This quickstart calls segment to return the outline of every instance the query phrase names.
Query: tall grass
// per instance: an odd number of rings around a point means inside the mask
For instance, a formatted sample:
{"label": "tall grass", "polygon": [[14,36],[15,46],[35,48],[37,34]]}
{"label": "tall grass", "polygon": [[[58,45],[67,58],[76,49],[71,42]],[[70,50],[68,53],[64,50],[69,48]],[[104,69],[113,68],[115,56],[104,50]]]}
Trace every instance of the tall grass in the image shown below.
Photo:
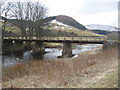
{"label": "tall grass", "polygon": [[111,56],[116,59],[118,58],[117,55],[118,54],[117,49],[119,48],[113,48],[109,49],[103,50],[95,54],[90,54],[91,52],[89,51],[80,55],[79,57],[75,58],[66,58],[59,60],[51,60],[47,61],[35,60],[20,64],[17,65],[13,67],[7,68],[3,70],[3,82],[9,81],[21,78],[25,78],[23,77],[27,76],[31,78],[34,76],[39,77],[36,79],[42,83],[42,84],[44,83],[48,85],[49,84],[64,85],[69,83],[67,82],[71,82],[76,78],[72,78],[75,77],[80,76],[81,72],[88,67],[100,62],[104,62],[102,63],[109,61],[111,58]]}

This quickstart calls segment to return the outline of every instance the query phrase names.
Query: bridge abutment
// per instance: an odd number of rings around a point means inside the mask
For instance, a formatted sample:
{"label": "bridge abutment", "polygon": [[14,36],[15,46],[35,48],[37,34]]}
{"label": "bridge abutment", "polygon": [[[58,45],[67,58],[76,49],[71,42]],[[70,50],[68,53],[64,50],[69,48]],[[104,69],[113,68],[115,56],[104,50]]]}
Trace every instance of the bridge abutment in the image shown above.
{"label": "bridge abutment", "polygon": [[64,42],[63,44],[63,48],[62,55],[63,57],[67,57],[71,58],[72,56],[72,49],[71,42]]}
{"label": "bridge abutment", "polygon": [[103,43],[103,49],[106,49],[108,46],[106,41],[104,42]]}
{"label": "bridge abutment", "polygon": [[120,42],[110,41],[107,41],[103,42],[103,49],[109,48],[112,47],[120,47]]}

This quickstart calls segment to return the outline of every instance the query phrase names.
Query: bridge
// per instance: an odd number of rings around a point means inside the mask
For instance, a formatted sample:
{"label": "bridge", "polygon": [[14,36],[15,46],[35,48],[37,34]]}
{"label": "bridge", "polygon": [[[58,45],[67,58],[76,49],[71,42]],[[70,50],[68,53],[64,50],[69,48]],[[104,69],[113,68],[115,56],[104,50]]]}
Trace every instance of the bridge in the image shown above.
{"label": "bridge", "polygon": [[[49,31],[45,32],[45,31],[40,28],[38,30],[35,28],[31,28],[33,29],[26,27],[28,26],[22,27],[18,24],[19,25],[14,24],[16,23],[10,22],[11,23],[19,28],[20,28],[21,33],[17,34],[12,32],[13,31],[7,31],[5,26],[7,25],[4,25],[7,19],[6,19],[2,17],[3,18],[1,19],[5,21],[2,26],[2,37],[0,37],[1,40],[2,38],[2,44],[3,50],[10,51],[12,49],[21,49],[24,43],[28,43],[30,46],[33,42],[37,45],[29,49],[34,49],[35,53],[38,49],[39,47],[40,49],[41,47],[40,52],[44,51],[44,47],[43,42],[48,42],[59,43],[63,43],[63,50],[62,55],[65,56],[71,57],[72,55],[72,48],[71,44],[73,43],[90,44],[103,44],[103,48],[106,47],[107,47],[107,41],[108,41],[106,37],[102,36],[78,36],[72,32],[71,33],[71,34],[67,32],[64,32],[60,34],[60,31],[57,31],[55,35],[51,37],[48,36],[49,35],[53,35],[55,33],[53,30],[53,33],[48,32]],[[46,37],[46,32],[47,34],[48,33],[48,35]],[[44,36],[45,34],[45,37],[42,36]],[[38,48],[36,48],[37,46]],[[24,28],[26,29],[23,29]],[[55,36],[57,37],[54,37]]]}
{"label": "bridge", "polygon": [[27,38],[23,37],[25,38],[19,37],[4,37],[3,40],[12,41],[35,41],[40,42],[38,41],[47,42],[56,42],[60,43],[67,42],[76,43],[80,43],[95,44],[103,44],[104,41],[106,41],[106,37],[102,36],[79,36],[75,37],[43,37],[35,38],[37,37],[28,38],[30,37]]}
{"label": "bridge", "polygon": [[67,57],[72,57],[72,48],[71,43],[75,43],[88,44],[104,44],[104,41],[105,43],[107,39],[105,38],[107,37],[101,36],[83,36],[69,37],[64,37],[66,36],[62,37],[40,37],[38,38],[34,37],[28,38],[30,37],[10,37],[6,36],[8,37],[5,36],[3,39],[3,44],[8,45],[6,44],[11,45],[16,44],[16,46],[20,46],[24,43],[22,42],[28,42],[30,45],[33,41],[34,42],[36,43],[36,47],[38,47],[42,48],[40,52],[42,52],[44,45],[43,47],[43,42],[48,42],[59,43],[63,43],[63,47],[62,56]]}

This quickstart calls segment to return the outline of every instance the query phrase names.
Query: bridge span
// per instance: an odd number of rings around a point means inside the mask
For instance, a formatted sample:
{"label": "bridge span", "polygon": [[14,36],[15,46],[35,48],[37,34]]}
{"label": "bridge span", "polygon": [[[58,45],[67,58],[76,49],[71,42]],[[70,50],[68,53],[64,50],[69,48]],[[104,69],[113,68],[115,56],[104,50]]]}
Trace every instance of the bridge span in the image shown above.
{"label": "bridge span", "polygon": [[[36,47],[43,48],[39,51],[41,52],[43,51],[40,51],[44,49],[43,42],[48,42],[59,43],[63,43],[63,47],[62,56],[65,57],[72,57],[72,45],[70,44],[74,43],[87,44],[103,44],[104,47],[106,45],[104,45],[107,39],[105,38],[107,37],[99,36],[79,36],[77,37],[44,37],[34,38],[36,37],[29,38],[29,37],[27,38],[23,37],[25,38],[19,37],[4,37],[3,40],[3,45],[11,45],[16,44],[16,46],[20,46],[24,43],[22,42],[26,42],[30,44],[33,42],[37,43],[36,44]],[[36,50],[38,50],[37,48]]]}

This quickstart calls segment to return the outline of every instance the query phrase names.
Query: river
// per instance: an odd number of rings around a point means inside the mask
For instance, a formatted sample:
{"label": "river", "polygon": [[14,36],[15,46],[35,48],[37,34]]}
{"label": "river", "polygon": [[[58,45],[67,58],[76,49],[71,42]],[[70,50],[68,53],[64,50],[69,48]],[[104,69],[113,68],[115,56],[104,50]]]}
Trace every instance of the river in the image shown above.
{"label": "river", "polygon": [[[11,53],[11,55],[6,55],[2,56],[2,66],[3,68],[11,66],[15,66],[13,65],[20,63],[24,63],[25,61],[34,60],[33,56],[32,55],[32,50],[30,51],[25,52],[21,55],[16,54],[16,55]],[[62,48],[47,48],[46,47],[45,52],[48,52],[42,55],[40,55],[39,59],[42,60],[58,60],[60,59],[56,57],[63,55],[62,54]],[[79,56],[77,55],[80,54],[82,52],[88,51],[93,49],[97,47],[98,46],[100,46],[100,44],[88,44],[84,45],[74,45],[74,47],[72,51],[74,55],[72,58]]]}

